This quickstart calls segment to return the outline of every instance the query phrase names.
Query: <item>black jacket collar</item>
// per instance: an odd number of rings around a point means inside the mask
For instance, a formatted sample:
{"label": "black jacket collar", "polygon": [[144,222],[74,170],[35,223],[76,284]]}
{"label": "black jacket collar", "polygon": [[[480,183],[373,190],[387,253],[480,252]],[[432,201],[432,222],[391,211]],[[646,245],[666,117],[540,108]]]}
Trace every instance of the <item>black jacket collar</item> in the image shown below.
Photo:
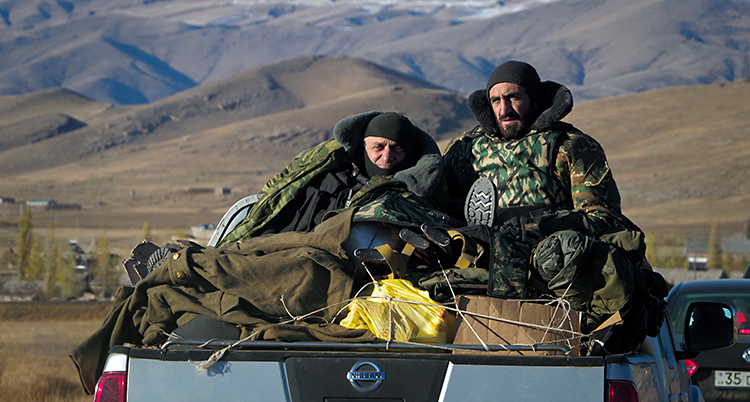
{"label": "black jacket collar", "polygon": [[[415,126],[417,133],[417,141],[415,145],[415,152],[419,152],[415,165],[396,173],[393,177],[405,183],[410,191],[421,197],[428,197],[436,190],[441,179],[443,166],[441,153],[439,147],[429,134]],[[368,124],[376,116],[383,112],[371,111],[344,118],[335,125],[333,132],[334,139],[342,145],[351,159],[360,158],[364,151],[363,148],[364,134]]]}

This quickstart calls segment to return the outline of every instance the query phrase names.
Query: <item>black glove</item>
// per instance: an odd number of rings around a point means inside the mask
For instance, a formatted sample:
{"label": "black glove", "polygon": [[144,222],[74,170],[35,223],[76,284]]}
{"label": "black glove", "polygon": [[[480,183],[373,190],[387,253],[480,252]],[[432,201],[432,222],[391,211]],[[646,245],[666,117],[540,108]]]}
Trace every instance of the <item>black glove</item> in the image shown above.
{"label": "black glove", "polygon": [[587,216],[583,212],[575,211],[560,211],[555,214],[542,217],[539,222],[538,227],[542,234],[545,237],[562,230],[572,230],[588,236],[592,236],[591,229]]}

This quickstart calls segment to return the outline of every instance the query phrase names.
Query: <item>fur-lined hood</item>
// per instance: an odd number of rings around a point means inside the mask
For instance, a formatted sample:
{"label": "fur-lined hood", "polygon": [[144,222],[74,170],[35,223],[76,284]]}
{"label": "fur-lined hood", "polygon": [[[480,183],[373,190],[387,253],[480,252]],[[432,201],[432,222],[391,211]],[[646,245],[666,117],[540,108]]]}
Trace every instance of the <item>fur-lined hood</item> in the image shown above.
{"label": "fur-lined hood", "polygon": [[[572,110],[573,104],[573,98],[569,89],[562,85],[551,81],[545,81],[541,83],[539,100],[537,98],[537,105],[541,112],[531,127],[531,130],[543,131],[566,116]],[[467,105],[487,135],[494,137],[499,137],[499,128],[485,89],[474,91],[467,100]]]}
{"label": "fur-lined hood", "polygon": [[[443,167],[440,149],[431,136],[414,125],[417,133],[417,141],[414,148],[420,153],[414,166],[398,172],[393,176],[398,180],[404,182],[409,190],[420,197],[429,197],[437,188],[441,178]],[[370,111],[345,118],[338,122],[333,129],[333,136],[336,141],[343,146],[352,161],[364,154],[363,144],[365,131],[370,121],[383,112],[375,111]]]}

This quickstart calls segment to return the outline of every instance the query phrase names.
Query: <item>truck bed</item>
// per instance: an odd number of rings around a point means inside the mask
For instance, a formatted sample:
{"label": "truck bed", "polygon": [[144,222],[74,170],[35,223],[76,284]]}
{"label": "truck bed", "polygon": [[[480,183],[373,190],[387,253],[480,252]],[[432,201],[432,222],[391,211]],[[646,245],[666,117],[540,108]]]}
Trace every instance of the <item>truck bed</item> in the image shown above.
{"label": "truck bed", "polygon": [[349,402],[534,400],[539,399],[562,401],[603,401],[606,358],[600,357],[539,356],[440,351],[411,348],[383,351],[384,345],[331,345],[316,343],[317,351],[304,344],[268,342],[253,342],[252,350],[228,350],[217,364],[207,370],[201,370],[196,365],[208,359],[215,350],[202,350],[183,345],[165,349],[140,349],[117,346],[110,351],[110,358],[122,355],[128,373],[127,400],[137,401],[194,400],[249,401],[310,401]]}

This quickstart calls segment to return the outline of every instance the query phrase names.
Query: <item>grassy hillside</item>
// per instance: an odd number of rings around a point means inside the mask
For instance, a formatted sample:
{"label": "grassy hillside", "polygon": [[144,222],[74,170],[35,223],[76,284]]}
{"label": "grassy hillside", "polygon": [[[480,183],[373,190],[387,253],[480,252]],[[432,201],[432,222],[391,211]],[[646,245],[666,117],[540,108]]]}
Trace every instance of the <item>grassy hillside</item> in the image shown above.
{"label": "grassy hillside", "polygon": [[750,113],[746,112],[750,100],[750,82],[740,82],[721,85],[703,85],[667,88],[629,96],[586,102],[577,105],[567,120],[601,141],[622,194],[624,212],[645,229],[707,236],[710,224],[714,222],[722,224],[725,235],[741,231],[750,217],[750,180],[746,179],[750,171]]}

